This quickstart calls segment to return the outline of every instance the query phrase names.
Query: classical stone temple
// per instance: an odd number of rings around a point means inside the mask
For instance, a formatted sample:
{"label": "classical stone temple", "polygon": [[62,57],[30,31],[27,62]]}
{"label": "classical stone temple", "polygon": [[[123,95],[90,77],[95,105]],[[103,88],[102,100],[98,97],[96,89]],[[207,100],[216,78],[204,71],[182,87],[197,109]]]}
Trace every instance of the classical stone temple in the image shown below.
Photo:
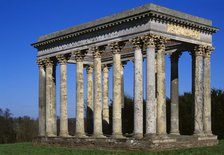
{"label": "classical stone temple", "polygon": [[[159,6],[153,4],[149,4],[140,7],[109,16],[100,19],[43,36],[39,37],[37,42],[31,45],[38,50],[37,57],[37,62],[39,66],[39,136],[36,141],[49,144],[54,144],[72,146],[87,146],[137,148],[159,148],[205,146],[217,144],[217,137],[212,134],[211,125],[210,63],[210,59],[213,48],[212,43],[212,34],[219,30],[212,26],[212,22],[208,20]],[[190,53],[192,60],[192,85],[194,117],[194,135],[180,135],[179,129],[178,70],[178,60],[184,50]],[[134,125],[133,136],[127,138],[122,131],[122,108],[124,100],[124,81],[123,70],[124,66],[127,61],[134,61]],[[76,117],[75,136],[69,136],[68,132],[67,95],[67,63],[76,65],[76,108]],[[171,101],[170,132],[167,134],[165,80],[165,55],[170,54],[171,68]],[[60,65],[60,120],[59,135],[57,135],[56,104],[56,64]],[[146,75],[146,110],[146,121],[143,126],[143,77],[144,71]],[[112,118],[109,118],[109,89],[113,92]],[[109,136],[107,131],[103,132],[103,122],[112,123],[112,132]],[[87,112],[84,111],[84,83],[87,82]],[[108,82],[109,78],[108,74],[110,67],[113,72],[113,88],[109,88]],[[143,60],[146,60],[146,70],[143,70]],[[86,69],[86,81],[84,81],[83,69]],[[145,133],[142,132],[145,125]],[[85,130],[85,123],[87,126]]]}

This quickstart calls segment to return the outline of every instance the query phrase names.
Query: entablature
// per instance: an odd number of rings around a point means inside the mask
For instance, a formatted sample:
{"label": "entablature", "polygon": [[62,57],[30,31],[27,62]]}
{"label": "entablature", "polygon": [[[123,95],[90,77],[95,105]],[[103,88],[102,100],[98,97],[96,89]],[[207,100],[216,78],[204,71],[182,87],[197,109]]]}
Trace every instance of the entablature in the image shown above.
{"label": "entablature", "polygon": [[38,58],[41,58],[53,56],[60,54],[70,53],[72,51],[85,50],[91,47],[96,46],[104,46],[112,42],[117,41],[126,41],[137,36],[145,35],[150,33],[170,38],[173,41],[186,43],[199,44],[212,45],[212,34],[216,32],[218,29],[212,26],[212,22],[208,20],[173,10],[156,5],[152,4],[147,5],[143,6],[106,17],[90,22],[70,28],[47,35],[43,36],[39,38],[37,43],[31,45],[38,49]]}

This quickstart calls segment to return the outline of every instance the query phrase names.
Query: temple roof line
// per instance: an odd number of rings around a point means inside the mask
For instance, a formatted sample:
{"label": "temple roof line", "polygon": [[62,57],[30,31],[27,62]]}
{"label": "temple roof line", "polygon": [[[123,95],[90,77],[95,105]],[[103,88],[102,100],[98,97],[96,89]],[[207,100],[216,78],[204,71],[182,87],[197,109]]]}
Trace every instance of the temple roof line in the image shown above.
{"label": "temple roof line", "polygon": [[109,16],[104,17],[96,20],[79,25],[72,27],[59,31],[46,35],[39,37],[37,43],[32,44],[32,46],[36,47],[49,44],[49,43],[53,43],[55,41],[66,39],[78,36],[87,33],[115,26],[115,25],[119,25],[123,23],[139,19],[149,16],[149,20],[158,20],[162,22],[171,23],[187,26],[207,33],[214,33],[219,30],[218,29],[212,26],[212,21],[202,18],[170,9],[153,4],[149,4],[142,6],[129,10],[125,11]]}

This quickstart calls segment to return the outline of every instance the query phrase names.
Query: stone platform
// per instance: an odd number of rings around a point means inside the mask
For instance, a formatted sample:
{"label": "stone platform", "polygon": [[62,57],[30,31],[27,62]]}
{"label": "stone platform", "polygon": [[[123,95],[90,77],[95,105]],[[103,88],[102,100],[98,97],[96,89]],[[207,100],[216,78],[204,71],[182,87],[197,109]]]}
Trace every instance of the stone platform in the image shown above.
{"label": "stone platform", "polygon": [[103,149],[114,149],[114,148],[122,150],[156,150],[175,149],[184,148],[203,147],[217,145],[218,143],[217,136],[184,136],[180,135],[182,136],[176,136],[158,137],[141,139],[129,138],[113,139],[115,138],[92,138],[90,137],[86,138],[66,137],[68,138],[56,137],[38,137],[32,142],[35,144],[41,144],[53,146],[70,147],[78,148]]}

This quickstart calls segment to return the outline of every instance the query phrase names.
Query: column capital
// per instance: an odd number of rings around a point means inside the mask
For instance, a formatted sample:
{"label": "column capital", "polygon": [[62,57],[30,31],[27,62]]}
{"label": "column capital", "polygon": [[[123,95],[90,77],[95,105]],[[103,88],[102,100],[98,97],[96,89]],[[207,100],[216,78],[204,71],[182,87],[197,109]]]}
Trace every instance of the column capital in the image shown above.
{"label": "column capital", "polygon": [[92,53],[93,54],[93,58],[101,58],[102,51],[100,51],[99,47],[93,47],[89,49]]}
{"label": "column capital", "polygon": [[200,45],[196,45],[194,48],[194,55],[197,56],[203,56],[204,51],[205,47],[206,46]]}
{"label": "column capital", "polygon": [[36,62],[39,67],[42,68],[45,66],[45,62],[44,59],[37,59]]}
{"label": "column capital", "polygon": [[102,64],[102,69],[103,73],[108,73],[111,67],[111,65],[109,64],[104,64],[103,66]]}
{"label": "column capital", "polygon": [[72,55],[76,56],[75,57],[76,62],[82,62],[84,59],[86,52],[80,51],[74,51],[73,50]]}
{"label": "column capital", "polygon": [[143,44],[142,39],[139,35],[138,37],[133,38],[129,40],[136,50],[137,49],[141,49]]}
{"label": "column capital", "polygon": [[84,65],[84,66],[86,69],[87,74],[92,74],[93,72],[93,65]]}
{"label": "column capital", "polygon": [[169,39],[169,38],[161,36],[160,36],[158,37],[157,38],[157,44],[156,45],[158,50],[165,50],[166,45],[165,45]]}
{"label": "column capital", "polygon": [[153,34],[149,34],[144,36],[143,35],[142,40],[143,42],[146,47],[155,47],[156,43],[156,39],[158,39],[158,36]]}
{"label": "column capital", "polygon": [[59,63],[62,64],[66,64],[70,57],[70,54],[66,55],[65,55],[59,54],[61,55],[57,55],[56,57]]}
{"label": "column capital", "polygon": [[210,46],[206,46],[204,52],[204,58],[210,58],[211,56],[212,51],[213,53],[214,47]]}
{"label": "column capital", "polygon": [[102,70],[104,73],[108,73],[111,67],[111,65],[109,64],[106,64],[102,65]]}
{"label": "column capital", "polygon": [[113,42],[109,44],[109,48],[111,49],[112,54],[120,54],[121,51],[124,46],[125,45],[120,42]]}
{"label": "column capital", "polygon": [[52,67],[54,63],[52,59],[50,58],[45,58],[44,61],[46,67]]}

